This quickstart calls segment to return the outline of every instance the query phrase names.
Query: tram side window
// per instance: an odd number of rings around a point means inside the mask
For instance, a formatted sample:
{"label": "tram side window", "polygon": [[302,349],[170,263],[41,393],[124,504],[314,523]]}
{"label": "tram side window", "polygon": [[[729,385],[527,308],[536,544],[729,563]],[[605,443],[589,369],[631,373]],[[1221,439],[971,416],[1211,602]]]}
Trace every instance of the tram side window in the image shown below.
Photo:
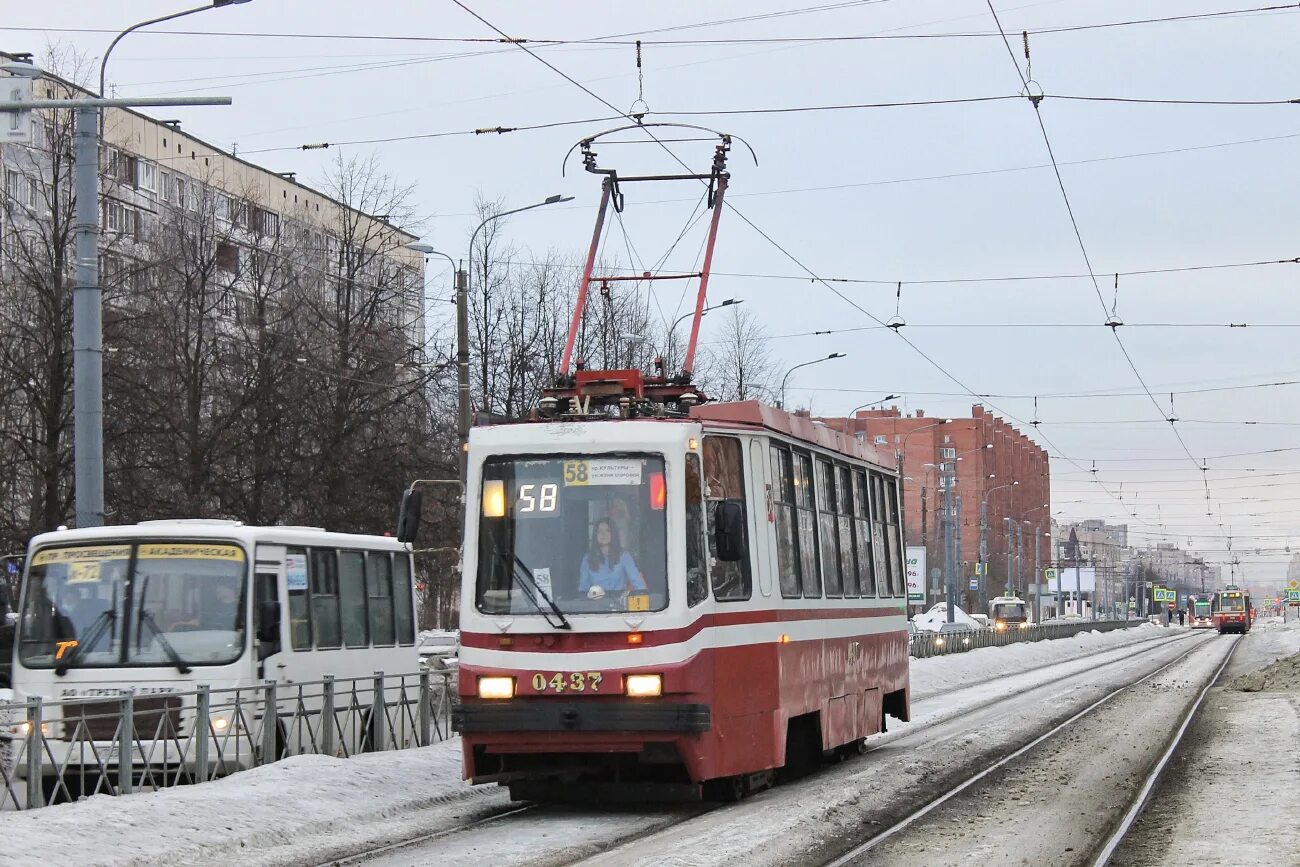
{"label": "tram side window", "polygon": [[338,561],[338,585],[343,644],[348,647],[365,647],[369,642],[366,618],[366,603],[363,570],[363,556],[361,552],[349,551],[341,551],[337,553]]}
{"label": "tram side window", "polygon": [[415,638],[412,586],[411,564],[409,554],[396,554],[393,560],[393,591],[397,640],[400,645],[409,646],[414,644]]}
{"label": "tram side window", "polygon": [[306,550],[300,548],[287,548],[285,559],[285,568],[288,602],[290,641],[293,650],[310,650],[312,645],[307,558]]}
{"label": "tram side window", "polygon": [[887,524],[890,580],[894,596],[906,596],[905,583],[898,502],[898,483],[889,477],[883,481],[887,506]]}
{"label": "tram side window", "polygon": [[851,483],[851,472],[848,467],[838,466],[834,469],[837,475],[835,506],[840,558],[840,567],[843,583],[845,597],[856,597],[860,594],[853,524],[853,499]]}
{"label": "tram side window", "polygon": [[336,648],[341,646],[340,610],[338,594],[338,576],[334,550],[312,549],[311,557],[310,582],[311,586],[312,624],[316,648]]}
{"label": "tram side window", "polygon": [[817,485],[816,496],[821,544],[821,564],[825,582],[825,592],[827,597],[838,597],[843,595],[842,581],[839,566],[839,549],[837,541],[837,519],[835,513],[836,494],[835,489],[835,469],[829,461],[817,460]]}
{"label": "tram side window", "polygon": [[818,598],[822,595],[820,571],[818,565],[818,544],[814,502],[813,479],[813,462],[809,455],[796,453],[794,457],[795,503],[797,518],[803,597]]}
{"label": "tram side window", "polygon": [[896,492],[892,481],[878,473],[872,473],[873,494],[875,501],[873,511],[881,542],[880,556],[877,561],[882,570],[882,578],[880,584],[882,595],[897,596],[902,593],[901,563],[898,538]]}
{"label": "tram side window", "polygon": [[708,596],[708,576],[705,563],[704,520],[704,510],[701,472],[699,458],[696,454],[689,452],[685,454],[685,493],[687,602],[689,606],[696,606]]}
{"label": "tram side window", "polygon": [[772,446],[770,450],[772,478],[772,496],[775,515],[776,545],[780,588],[783,598],[797,598],[801,596],[801,562],[799,551],[795,505],[793,459],[790,450]]}
{"label": "tram side window", "polygon": [[[706,537],[709,548],[710,578],[715,599],[719,601],[742,601],[751,597],[751,572],[747,531],[748,520],[742,446],[740,440],[733,437],[705,436],[703,448],[706,504],[708,524]],[[717,559],[716,542],[716,511],[721,502],[739,504],[743,516],[742,525],[746,530],[743,556],[737,561],[725,561]]]}
{"label": "tram side window", "polygon": [[392,569],[390,555],[385,552],[369,552],[366,557],[365,575],[369,599],[370,630],[373,644],[377,646],[390,646],[394,644],[394,614]]}
{"label": "tram side window", "polygon": [[868,489],[866,472],[856,469],[853,473],[854,491],[853,518],[856,547],[856,556],[860,578],[860,591],[863,596],[877,596],[876,575],[873,559],[872,532],[870,519]]}
{"label": "tram side window", "polygon": [[889,572],[885,544],[886,533],[885,524],[885,504],[881,475],[873,472],[869,474],[870,482],[870,508],[872,536],[872,559],[876,580],[876,588],[879,596],[893,596],[892,579]]}

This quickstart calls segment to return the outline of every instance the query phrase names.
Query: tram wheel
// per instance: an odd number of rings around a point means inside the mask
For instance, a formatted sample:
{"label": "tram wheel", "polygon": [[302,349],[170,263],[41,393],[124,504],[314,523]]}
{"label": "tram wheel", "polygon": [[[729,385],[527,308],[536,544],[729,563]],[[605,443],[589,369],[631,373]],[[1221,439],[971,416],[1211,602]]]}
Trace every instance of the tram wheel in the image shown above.
{"label": "tram wheel", "polygon": [[748,792],[748,788],[745,775],[734,775],[706,781],[703,786],[703,799],[710,801],[716,801],[724,803],[734,803],[740,801]]}

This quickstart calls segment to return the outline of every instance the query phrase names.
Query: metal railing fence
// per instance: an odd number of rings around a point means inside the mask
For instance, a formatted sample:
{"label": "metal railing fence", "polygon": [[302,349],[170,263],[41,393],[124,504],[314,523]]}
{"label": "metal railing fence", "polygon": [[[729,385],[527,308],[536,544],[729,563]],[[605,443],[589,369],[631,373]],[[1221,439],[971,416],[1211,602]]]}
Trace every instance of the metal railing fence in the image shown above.
{"label": "metal railing fence", "polygon": [[285,684],[269,681],[246,687],[213,690],[203,684],[191,691],[136,690],[114,695],[0,703],[0,810],[31,809],[92,794],[121,794],[203,782],[294,755],[315,754],[349,757],[358,753],[421,747],[448,738],[454,693],[454,672],[423,671],[412,674],[387,675],[381,671],[364,678],[322,680]]}
{"label": "metal railing fence", "polygon": [[1145,622],[1141,620],[1107,620],[1095,621],[1084,620],[1075,622],[1036,624],[1023,629],[1013,628],[1003,631],[986,628],[952,632],[917,632],[910,635],[910,657],[923,658],[968,651],[984,647],[1002,646],[1014,643],[1065,638],[1084,632],[1095,631],[1105,632]]}

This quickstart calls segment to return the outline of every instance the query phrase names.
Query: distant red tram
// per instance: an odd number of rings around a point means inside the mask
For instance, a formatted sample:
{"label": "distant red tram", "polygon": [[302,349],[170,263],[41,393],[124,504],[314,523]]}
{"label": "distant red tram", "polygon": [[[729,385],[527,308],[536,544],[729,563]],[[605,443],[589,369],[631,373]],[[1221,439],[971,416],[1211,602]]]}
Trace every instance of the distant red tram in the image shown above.
{"label": "distant red tram", "polygon": [[1248,593],[1235,587],[1229,587],[1215,593],[1212,606],[1214,626],[1220,634],[1232,632],[1244,634],[1250,630],[1253,620],[1253,610],[1250,597]]}
{"label": "distant red tram", "polygon": [[498,782],[518,798],[547,799],[578,786],[586,795],[623,789],[646,794],[655,783],[697,796],[733,798],[770,784],[777,769],[805,769],[831,750],[861,750],[864,739],[884,730],[886,715],[907,721],[910,712],[903,552],[897,475],[857,439],[756,402],[695,406],[684,419],[559,419],[475,429],[470,440],[457,727],[463,737],[465,776],[477,783]]}

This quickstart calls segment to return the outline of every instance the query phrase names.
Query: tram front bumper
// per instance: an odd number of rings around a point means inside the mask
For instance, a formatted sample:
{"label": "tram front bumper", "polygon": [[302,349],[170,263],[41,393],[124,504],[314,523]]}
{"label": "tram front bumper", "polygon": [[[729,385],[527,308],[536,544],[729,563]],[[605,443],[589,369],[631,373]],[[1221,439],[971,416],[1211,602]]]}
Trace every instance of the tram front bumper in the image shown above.
{"label": "tram front bumper", "polygon": [[453,729],[464,734],[507,732],[703,732],[711,729],[711,713],[708,705],[697,703],[597,702],[533,700],[508,700],[463,705],[453,711],[452,722]]}

